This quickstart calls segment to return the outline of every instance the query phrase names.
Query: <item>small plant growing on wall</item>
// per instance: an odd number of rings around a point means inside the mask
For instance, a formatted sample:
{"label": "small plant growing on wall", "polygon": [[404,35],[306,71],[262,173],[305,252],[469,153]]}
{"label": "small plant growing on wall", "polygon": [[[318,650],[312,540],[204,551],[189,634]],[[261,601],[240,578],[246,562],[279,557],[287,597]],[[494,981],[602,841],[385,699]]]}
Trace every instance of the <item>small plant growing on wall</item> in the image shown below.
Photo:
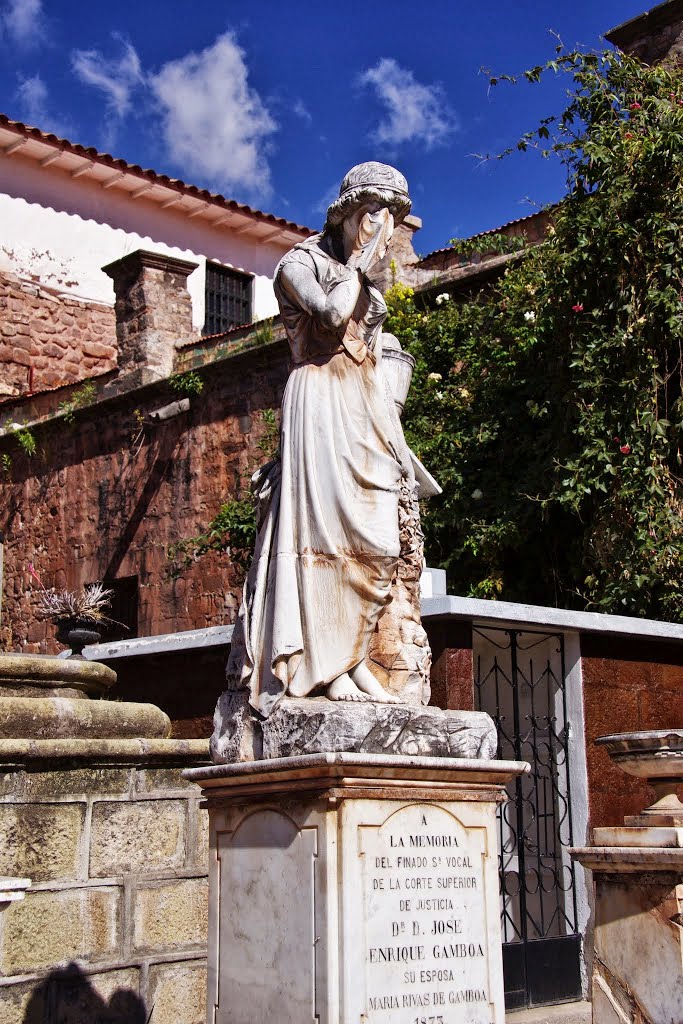
{"label": "small plant growing on wall", "polygon": [[194,562],[209,551],[226,552],[240,579],[244,578],[248,569],[256,536],[256,527],[253,503],[250,498],[237,498],[222,504],[217,514],[208,524],[205,532],[179,541],[169,546],[167,552],[169,562],[168,575],[173,579],[177,578]]}
{"label": "small plant growing on wall", "polygon": [[259,322],[253,336],[254,343],[258,345],[264,345],[270,343],[273,339],[273,317],[269,317]]}
{"label": "small plant growing on wall", "polygon": [[14,436],[18,445],[28,458],[32,458],[36,453],[37,449],[37,445],[35,437],[30,428],[26,427],[18,427],[14,432]]}
{"label": "small plant growing on wall", "polygon": [[[222,504],[217,514],[208,524],[204,532],[171,544],[167,550],[168,565],[167,574],[172,580],[180,577],[183,571],[208,552],[213,551],[226,553],[240,581],[244,579],[250,564],[257,533],[254,503],[251,496],[243,497],[238,496]],[[261,455],[257,461],[262,464],[276,458],[279,442],[279,425],[277,413],[272,409],[263,409],[260,414],[263,429],[256,446]]]}
{"label": "small plant growing on wall", "polygon": [[170,385],[174,391],[185,396],[198,395],[202,393],[204,387],[204,383],[200,375],[194,371],[188,371],[184,373],[175,375],[170,378]]}
{"label": "small plant growing on wall", "polygon": [[79,410],[91,404],[96,394],[96,385],[91,381],[86,381],[73,393],[71,398],[60,403],[58,407],[64,418],[65,422],[72,426],[75,422],[75,413]]}

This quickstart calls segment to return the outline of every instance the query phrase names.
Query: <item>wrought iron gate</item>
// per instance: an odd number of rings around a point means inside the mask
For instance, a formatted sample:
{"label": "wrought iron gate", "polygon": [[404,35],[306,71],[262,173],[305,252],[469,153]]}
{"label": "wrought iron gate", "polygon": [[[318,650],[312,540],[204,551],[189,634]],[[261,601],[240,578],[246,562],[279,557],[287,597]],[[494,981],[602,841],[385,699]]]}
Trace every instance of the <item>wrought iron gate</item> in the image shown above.
{"label": "wrought iron gate", "polygon": [[567,714],[564,637],[558,634],[479,627],[473,630],[475,697],[479,709],[490,714],[498,728],[498,757],[530,761],[532,773],[508,784],[509,801],[499,809],[500,878],[504,971],[507,1009],[581,997],[580,938],[577,928],[577,906],[574,868],[568,850],[572,843],[572,819],[570,765],[570,725]]}

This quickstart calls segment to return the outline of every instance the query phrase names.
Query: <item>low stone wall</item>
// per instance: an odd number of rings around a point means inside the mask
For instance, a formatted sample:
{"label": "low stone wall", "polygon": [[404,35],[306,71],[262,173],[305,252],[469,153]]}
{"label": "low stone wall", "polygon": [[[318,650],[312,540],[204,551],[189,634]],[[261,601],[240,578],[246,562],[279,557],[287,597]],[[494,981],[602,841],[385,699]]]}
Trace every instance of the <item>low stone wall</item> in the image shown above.
{"label": "low stone wall", "polygon": [[206,812],[199,808],[199,788],[181,778],[181,769],[208,763],[208,743],[165,740],[51,741],[0,740],[0,876],[27,877],[33,880],[24,900],[0,905],[0,1024],[89,1024],[106,1020],[108,1024],[144,1024],[151,1012],[150,1024],[203,1024],[205,1016],[208,842]]}

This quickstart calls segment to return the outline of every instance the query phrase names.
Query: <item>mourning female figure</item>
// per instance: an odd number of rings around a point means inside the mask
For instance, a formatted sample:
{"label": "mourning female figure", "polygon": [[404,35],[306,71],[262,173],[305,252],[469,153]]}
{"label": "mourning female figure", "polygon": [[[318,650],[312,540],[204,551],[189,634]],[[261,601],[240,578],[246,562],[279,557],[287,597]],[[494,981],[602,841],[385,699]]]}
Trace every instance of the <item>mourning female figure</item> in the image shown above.
{"label": "mourning female figure", "polygon": [[399,557],[399,495],[414,488],[413,468],[394,401],[382,370],[382,324],[388,312],[383,297],[366,276],[385,255],[395,226],[411,208],[405,178],[393,168],[373,161],[353,168],[343,180],[338,199],[329,208],[324,231],[298,244],[284,256],[276,270],[274,286],[291,351],[292,367],[283,398],[279,457],[254,475],[253,485],[257,500],[259,533],[228,666],[228,694],[248,690],[250,708],[267,718],[282,696],[299,697],[324,695],[334,701],[396,701],[371,670],[367,657],[370,641],[388,601]]}

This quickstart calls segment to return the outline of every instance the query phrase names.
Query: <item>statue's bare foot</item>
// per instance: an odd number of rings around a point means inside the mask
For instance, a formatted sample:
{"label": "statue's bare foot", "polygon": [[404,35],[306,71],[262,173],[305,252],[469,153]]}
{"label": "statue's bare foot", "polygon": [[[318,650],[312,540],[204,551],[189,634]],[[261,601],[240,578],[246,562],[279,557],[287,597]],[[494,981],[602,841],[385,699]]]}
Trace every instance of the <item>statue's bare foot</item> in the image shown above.
{"label": "statue's bare foot", "polygon": [[326,691],[326,695],[330,700],[347,701],[356,701],[360,702],[367,701],[368,697],[359,689],[347,673],[344,673],[331,682]]}
{"label": "statue's bare foot", "polygon": [[371,701],[385,703],[400,703],[399,699],[385,690],[364,662],[363,661],[350,670],[349,675],[359,690]]}

